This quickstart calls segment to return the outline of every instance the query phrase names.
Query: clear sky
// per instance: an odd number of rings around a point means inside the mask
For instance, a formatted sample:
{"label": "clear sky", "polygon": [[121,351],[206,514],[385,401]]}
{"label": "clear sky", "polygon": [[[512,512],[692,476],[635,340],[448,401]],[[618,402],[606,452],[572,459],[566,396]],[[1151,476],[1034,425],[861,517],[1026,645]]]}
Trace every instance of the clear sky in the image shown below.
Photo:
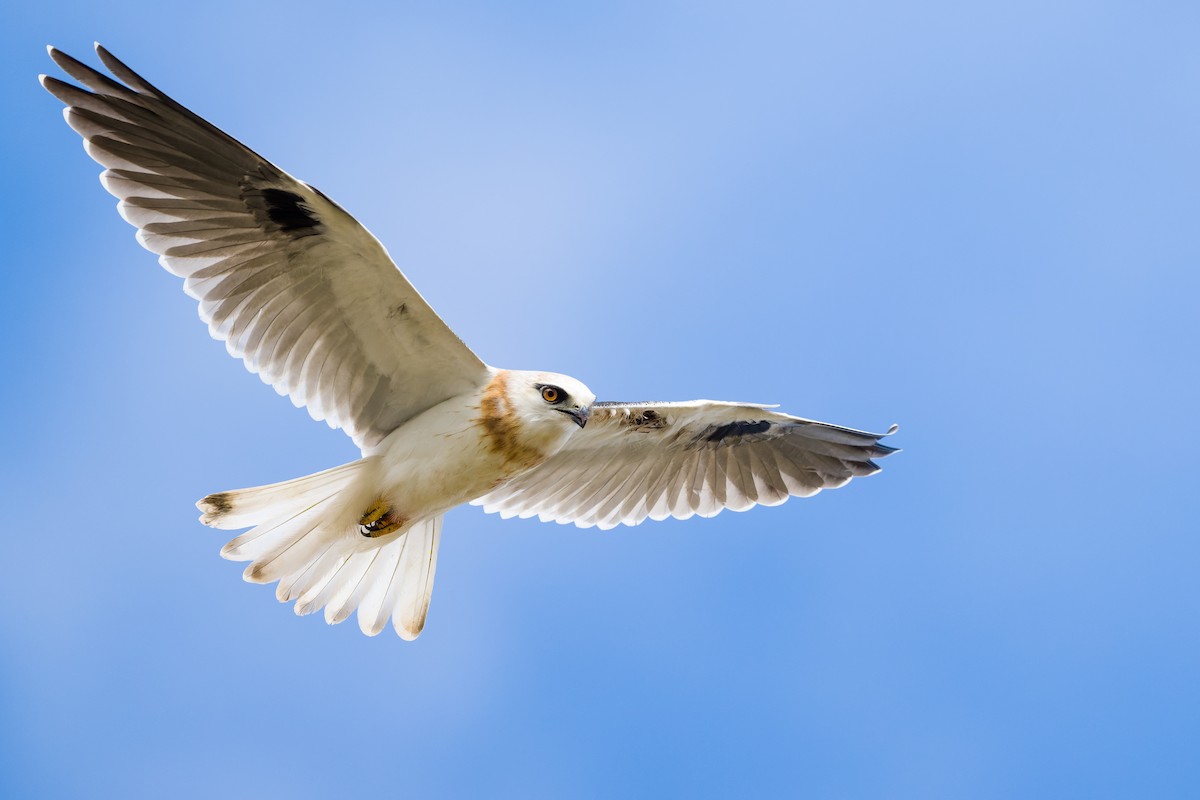
{"label": "clear sky", "polygon": [[[0,795],[7,797],[766,797],[925,798],[1194,797],[1200,795],[1200,545],[1193,435],[1200,407],[1197,298],[1200,293],[1200,6],[1193,2],[607,3],[68,3],[48,1],[0,11],[4,249],[4,575],[0,590]],[[93,38],[184,103],[337,200],[369,226],[446,321],[490,364],[570,372],[606,399],[724,399],[779,403],[790,413],[871,430],[902,424],[883,474],[783,507],[599,533],[456,510],[447,519],[429,625],[415,644],[295,615],[217,554],[227,536],[198,525],[193,502],[208,492],[300,476],[356,457],[351,442],[278,397],[209,339],[177,282],[139,247],[36,74],[56,71],[42,49],[49,42],[94,64]]]}

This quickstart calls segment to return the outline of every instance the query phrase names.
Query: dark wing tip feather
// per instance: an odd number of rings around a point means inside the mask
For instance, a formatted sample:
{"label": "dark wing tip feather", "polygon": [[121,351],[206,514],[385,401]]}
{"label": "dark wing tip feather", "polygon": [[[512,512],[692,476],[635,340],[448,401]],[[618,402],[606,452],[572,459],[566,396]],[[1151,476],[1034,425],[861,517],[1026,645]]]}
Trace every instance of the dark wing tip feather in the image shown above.
{"label": "dark wing tip feather", "polygon": [[876,442],[872,448],[872,456],[882,458],[896,453],[901,452],[901,448],[881,444],[879,440],[885,437],[893,435],[898,432],[900,427],[898,423],[893,423],[884,434],[879,435]]}
{"label": "dark wing tip feather", "polygon": [[52,60],[62,69],[70,74],[74,77],[79,77],[74,73],[78,72],[99,74],[89,67],[65,52],[53,46],[47,45],[47,51]]}
{"label": "dark wing tip feather", "polygon": [[110,78],[53,46],[48,46],[48,53],[53,61],[66,73],[77,80],[90,89],[118,95],[124,97],[130,97],[136,94],[128,87]]}
{"label": "dark wing tip feather", "polygon": [[154,96],[161,99],[165,98],[164,94],[116,57],[99,43],[94,43],[95,50],[102,63],[118,78],[126,84],[140,92]]}
{"label": "dark wing tip feather", "polygon": [[52,76],[42,74],[38,76],[40,85],[48,92],[69,107],[75,104],[81,96],[92,94],[85,90]]}

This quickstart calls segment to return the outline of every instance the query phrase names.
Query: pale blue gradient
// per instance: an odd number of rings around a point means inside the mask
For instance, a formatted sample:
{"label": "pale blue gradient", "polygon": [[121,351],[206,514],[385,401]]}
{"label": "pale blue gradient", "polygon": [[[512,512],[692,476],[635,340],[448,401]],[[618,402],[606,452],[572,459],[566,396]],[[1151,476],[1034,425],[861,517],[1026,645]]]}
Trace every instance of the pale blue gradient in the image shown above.
{"label": "pale blue gradient", "polygon": [[[4,173],[4,545],[0,625],[0,795],[7,797],[826,797],[869,798],[1194,797],[1200,795],[1200,548],[1193,434],[1199,411],[1200,7],[1193,3],[414,3],[135,3],[46,3],[0,11]],[[351,443],[276,396],[207,337],[190,299],[136,242],[36,74],[56,71],[42,49],[49,42],[91,63],[94,38],[184,103],[336,199],[371,228],[445,319],[490,363],[571,372],[606,399],[730,399],[779,403],[789,412],[867,429],[903,424],[883,474],[778,508],[601,533],[455,511],[448,516],[428,629],[415,644],[298,617],[216,554],[226,535],[199,526],[192,502],[210,491],[287,479],[354,458]]]}

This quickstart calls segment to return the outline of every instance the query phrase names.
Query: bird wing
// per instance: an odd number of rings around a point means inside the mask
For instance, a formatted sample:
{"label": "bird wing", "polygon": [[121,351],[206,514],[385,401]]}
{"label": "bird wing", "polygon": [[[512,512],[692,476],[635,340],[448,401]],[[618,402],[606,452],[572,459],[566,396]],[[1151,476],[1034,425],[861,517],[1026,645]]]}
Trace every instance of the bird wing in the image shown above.
{"label": "bird wing", "polygon": [[726,508],[741,511],[758,504],[778,505],[791,496],[808,496],[846,484],[852,477],[870,475],[881,469],[870,459],[886,456],[897,450],[879,443],[886,434],[869,433],[777,413],[762,405],[700,400],[674,403],[596,403],[586,427],[574,434],[562,450],[530,471],[521,474],[471,503],[507,518],[515,516],[608,529],[620,524],[633,525],[649,519],[711,517]]}
{"label": "bird wing", "polygon": [[315,188],[291,176],[217,128],[172,100],[97,44],[97,55],[121,84],[51,47],[51,58],[86,88],[41,75],[42,86],[65,103],[67,124],[83,136],[86,152],[104,167],[101,182],[118,199],[121,216],[138,228],[138,242],[158,255],[163,268],[184,279],[184,290],[199,302],[200,315],[211,331],[248,369],[318,419],[343,430],[366,451],[406,420],[450,397],[475,389],[487,380],[488,368],[443,322],[394,264],[383,247],[360,223]]}

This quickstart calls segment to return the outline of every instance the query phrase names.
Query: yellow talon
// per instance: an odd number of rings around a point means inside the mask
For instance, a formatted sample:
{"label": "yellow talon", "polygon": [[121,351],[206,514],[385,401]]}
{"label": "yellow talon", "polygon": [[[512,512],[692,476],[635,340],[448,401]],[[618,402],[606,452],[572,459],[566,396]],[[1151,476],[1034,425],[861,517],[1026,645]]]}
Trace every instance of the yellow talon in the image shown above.
{"label": "yellow talon", "polygon": [[385,515],[391,511],[391,505],[380,499],[366,511],[360,519],[359,524],[363,526],[370,526],[376,522]]}
{"label": "yellow talon", "polygon": [[397,530],[405,524],[406,520],[402,517],[393,514],[392,506],[385,501],[379,500],[368,509],[361,517],[359,523],[359,531],[361,535],[370,538],[376,538],[384,536]]}

